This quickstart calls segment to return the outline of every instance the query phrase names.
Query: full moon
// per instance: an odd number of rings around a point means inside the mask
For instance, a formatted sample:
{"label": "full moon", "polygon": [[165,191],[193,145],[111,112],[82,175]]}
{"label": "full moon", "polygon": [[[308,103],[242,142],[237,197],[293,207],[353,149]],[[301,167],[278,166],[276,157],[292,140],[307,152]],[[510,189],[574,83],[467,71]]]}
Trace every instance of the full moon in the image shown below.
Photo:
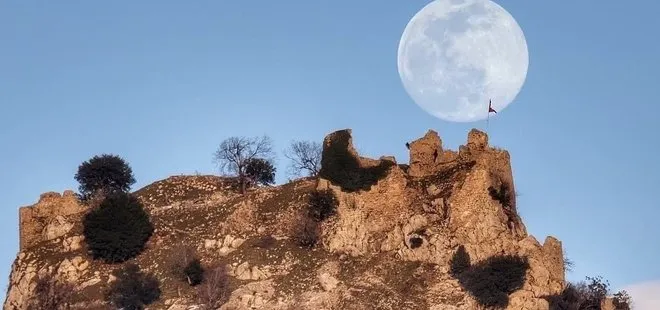
{"label": "full moon", "polygon": [[526,78],[529,61],[527,45],[523,32],[513,17],[499,5],[489,0],[435,0],[424,7],[409,21],[400,39],[398,50],[398,71],[404,87],[415,103],[428,113],[440,119],[453,122],[470,122],[485,119],[488,115],[488,102],[492,99],[492,106],[498,113],[509,105],[519,93]]}

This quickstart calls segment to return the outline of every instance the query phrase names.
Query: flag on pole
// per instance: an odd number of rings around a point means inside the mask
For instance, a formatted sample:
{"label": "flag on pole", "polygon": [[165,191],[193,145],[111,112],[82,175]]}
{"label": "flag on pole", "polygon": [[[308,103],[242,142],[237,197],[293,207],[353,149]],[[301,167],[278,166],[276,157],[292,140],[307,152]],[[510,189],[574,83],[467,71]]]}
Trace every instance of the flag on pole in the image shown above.
{"label": "flag on pole", "polygon": [[497,111],[492,108],[491,104],[491,100],[489,100],[489,105],[488,109],[489,107],[488,113],[489,113],[493,112],[497,114]]}
{"label": "flag on pole", "polygon": [[489,99],[489,103],[487,117],[487,129],[488,131],[489,123],[489,117],[491,112],[493,112],[497,114],[497,111],[492,108],[492,101],[493,100]]}

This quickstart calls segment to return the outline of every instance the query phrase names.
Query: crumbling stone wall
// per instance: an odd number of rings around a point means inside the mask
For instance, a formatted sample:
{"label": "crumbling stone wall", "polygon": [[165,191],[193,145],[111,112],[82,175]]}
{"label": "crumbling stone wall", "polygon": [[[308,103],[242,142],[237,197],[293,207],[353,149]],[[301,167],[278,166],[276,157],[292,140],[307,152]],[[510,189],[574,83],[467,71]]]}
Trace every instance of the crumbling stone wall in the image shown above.
{"label": "crumbling stone wall", "polygon": [[442,141],[437,132],[433,130],[429,130],[424,136],[407,144],[409,151],[409,166],[407,174],[412,177],[422,177],[435,174],[439,171],[446,165],[455,162],[458,158],[458,153],[451,150],[444,150],[442,146]]}
{"label": "crumbling stone wall", "polygon": [[442,142],[437,132],[429,130],[425,135],[409,144],[409,164],[408,175],[415,177],[420,177],[434,173],[437,171],[439,160],[440,162],[442,151]]}
{"label": "crumbling stone wall", "polygon": [[[323,240],[327,250],[356,256],[371,255],[381,252],[394,252],[399,259],[437,264],[443,270],[448,269],[450,259],[458,246],[464,246],[474,263],[504,255],[512,255],[528,258],[530,270],[524,280],[524,287],[511,295],[509,309],[548,309],[547,301],[537,297],[558,294],[564,286],[564,265],[561,242],[553,237],[547,237],[543,244],[527,234],[526,228],[515,209],[515,191],[509,153],[489,146],[487,133],[474,129],[469,132],[466,144],[461,146],[458,153],[442,149],[442,142],[437,132],[430,130],[422,137],[408,144],[410,155],[409,168],[405,172],[397,166],[391,167],[384,176],[370,187],[358,192],[345,191],[339,186],[335,186],[321,175],[317,188],[322,190],[331,189],[339,199],[338,216],[324,225]],[[324,155],[341,149],[366,165],[375,166],[379,161],[362,157],[353,148],[349,129],[329,134],[324,142]],[[417,206],[420,195],[432,195],[448,183],[452,184],[449,196],[440,199],[440,205],[447,205],[448,221],[443,225],[444,216]],[[490,188],[501,189],[504,183],[509,192],[507,201],[500,201],[491,194]],[[435,182],[422,192],[412,190],[407,184],[418,180],[426,180],[424,184]],[[457,169],[467,169],[466,173],[447,173]]]}
{"label": "crumbling stone wall", "polygon": [[83,212],[85,209],[79,202],[73,191],[68,190],[61,194],[54,192],[48,192],[40,195],[39,201],[33,205],[19,208],[19,243],[21,251],[37,243],[47,240],[51,240],[66,234],[74,225],[67,220],[68,216]]}

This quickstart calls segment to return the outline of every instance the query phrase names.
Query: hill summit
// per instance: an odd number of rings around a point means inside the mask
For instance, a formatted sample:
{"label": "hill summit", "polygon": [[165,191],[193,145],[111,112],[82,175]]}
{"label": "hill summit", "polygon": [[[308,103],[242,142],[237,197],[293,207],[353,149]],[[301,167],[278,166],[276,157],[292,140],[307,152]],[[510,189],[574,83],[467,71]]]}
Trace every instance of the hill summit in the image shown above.
{"label": "hill summit", "polygon": [[[73,290],[68,296],[72,309],[112,309],[104,300],[108,288],[118,281],[116,270],[129,264],[136,264],[142,272],[152,274],[159,288],[147,309],[480,309],[551,309],[552,297],[560,294],[566,285],[562,244],[557,238],[547,237],[542,244],[530,235],[518,214],[509,153],[489,146],[486,133],[474,129],[468,133],[467,142],[456,151],[443,149],[439,134],[431,129],[422,137],[409,143],[410,162],[402,165],[389,156],[373,159],[360,156],[353,147],[351,129],[344,129],[328,134],[323,141],[321,169],[317,177],[302,178],[280,186],[251,188],[246,194],[240,194],[233,179],[214,176],[174,176],[154,183],[132,193],[144,205],[154,229],[142,253],[127,262],[110,264],[90,257],[83,231],[83,219],[89,209],[79,203],[73,191],[42,194],[37,204],[20,209],[20,251],[13,265],[4,309],[26,309],[28,302],[38,294],[36,279],[44,275],[64,280]],[[196,285],[195,268],[218,271]],[[186,268],[183,279],[177,276],[177,267]],[[192,256],[198,258],[199,266],[190,263]],[[183,259],[192,268],[177,265]]]}

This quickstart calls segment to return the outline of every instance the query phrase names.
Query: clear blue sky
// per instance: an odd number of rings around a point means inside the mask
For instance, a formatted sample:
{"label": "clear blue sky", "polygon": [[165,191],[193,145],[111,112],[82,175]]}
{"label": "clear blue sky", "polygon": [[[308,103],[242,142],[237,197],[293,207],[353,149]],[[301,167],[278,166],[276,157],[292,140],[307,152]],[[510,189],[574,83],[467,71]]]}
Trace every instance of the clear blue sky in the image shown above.
{"label": "clear blue sky", "polygon": [[[187,1],[0,1],[0,200],[1,224],[0,285],[3,289],[18,248],[18,206],[33,204],[42,192],[77,188],[73,177],[79,163],[98,153],[114,153],[129,160],[138,181],[134,189],[174,174],[217,173],[210,157],[220,141],[232,135],[271,135],[280,151],[292,139],[320,139],[335,129],[353,128],[356,146],[367,156],[394,155],[401,163],[408,160],[404,143],[434,129],[440,133],[446,146],[456,149],[472,127],[484,128],[485,123],[449,123],[433,118],[416,106],[405,92],[397,72],[396,57],[399,38],[408,21],[427,1]],[[557,236],[576,265],[570,280],[601,274],[617,287],[660,279],[659,206],[656,188],[660,185],[658,99],[660,6],[657,1],[572,1],[568,2],[500,0],[500,4],[517,19],[526,36],[530,58],[529,72],[523,89],[512,105],[490,120],[491,143],[511,151],[520,211],[529,231],[542,242],[547,234]],[[285,171],[285,159],[281,156],[279,170]]]}

